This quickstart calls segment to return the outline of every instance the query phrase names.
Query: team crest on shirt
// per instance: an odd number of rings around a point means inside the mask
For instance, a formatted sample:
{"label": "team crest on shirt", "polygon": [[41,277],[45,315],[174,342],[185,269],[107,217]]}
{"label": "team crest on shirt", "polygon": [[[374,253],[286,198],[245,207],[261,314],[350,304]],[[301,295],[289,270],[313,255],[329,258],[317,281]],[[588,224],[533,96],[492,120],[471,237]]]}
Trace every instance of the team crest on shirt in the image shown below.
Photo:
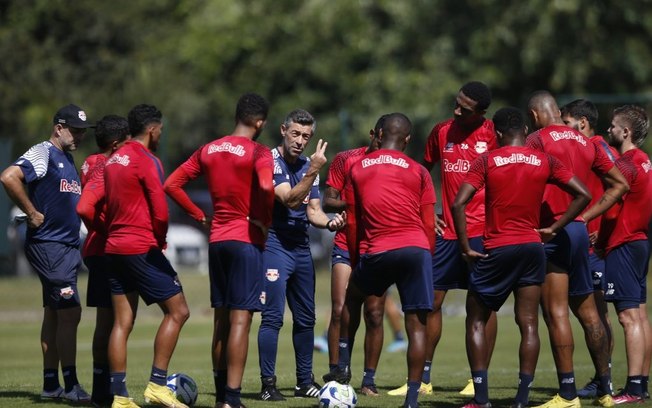
{"label": "team crest on shirt", "polygon": [[64,164],[60,162],[58,164],[58,168],[64,168]]}
{"label": "team crest on shirt", "polygon": [[279,277],[279,273],[277,269],[267,269],[266,273],[266,277],[268,281],[273,282],[277,281]]}
{"label": "team crest on shirt", "polygon": [[259,297],[259,301],[264,305],[266,302],[266,292],[264,291],[262,291]]}
{"label": "team crest on shirt", "polygon": [[73,297],[75,293],[74,289],[70,286],[63,288],[60,289],[60,296],[63,298],[67,300]]}
{"label": "team crest on shirt", "polygon": [[477,141],[475,145],[475,151],[480,154],[486,152],[487,150],[487,142],[485,141]]}
{"label": "team crest on shirt", "polygon": [[445,146],[443,150],[443,152],[447,152],[449,153],[454,151],[454,143],[452,142],[448,142]]}

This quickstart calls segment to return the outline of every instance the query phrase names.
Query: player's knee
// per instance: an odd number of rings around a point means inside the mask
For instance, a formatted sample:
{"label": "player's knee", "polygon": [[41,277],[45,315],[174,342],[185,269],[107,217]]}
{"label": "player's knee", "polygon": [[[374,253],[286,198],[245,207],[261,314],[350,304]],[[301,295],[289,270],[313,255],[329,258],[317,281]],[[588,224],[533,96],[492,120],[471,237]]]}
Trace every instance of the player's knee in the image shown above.
{"label": "player's knee", "polygon": [[382,309],[373,309],[371,310],[365,310],[364,314],[364,318],[367,328],[376,329],[382,327],[384,314]]}

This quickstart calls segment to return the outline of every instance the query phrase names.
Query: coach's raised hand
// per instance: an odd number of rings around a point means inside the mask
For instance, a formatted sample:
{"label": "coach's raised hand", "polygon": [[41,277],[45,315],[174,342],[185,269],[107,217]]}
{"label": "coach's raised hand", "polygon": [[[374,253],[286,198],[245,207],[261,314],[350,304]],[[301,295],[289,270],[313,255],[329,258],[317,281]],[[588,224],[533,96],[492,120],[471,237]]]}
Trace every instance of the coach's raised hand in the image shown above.
{"label": "coach's raised hand", "polygon": [[328,161],[325,155],[325,151],[328,144],[328,142],[326,142],[321,139],[319,139],[317,143],[316,151],[310,156],[311,166],[317,169],[322,169],[320,168]]}

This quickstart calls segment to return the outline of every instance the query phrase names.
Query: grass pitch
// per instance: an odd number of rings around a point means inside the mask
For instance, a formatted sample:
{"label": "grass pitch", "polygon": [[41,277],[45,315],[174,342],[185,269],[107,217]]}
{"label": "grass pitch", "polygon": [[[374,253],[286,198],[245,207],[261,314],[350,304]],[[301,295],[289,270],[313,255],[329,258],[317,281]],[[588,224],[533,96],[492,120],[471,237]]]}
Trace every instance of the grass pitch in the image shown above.
{"label": "grass pitch", "polygon": [[[62,402],[42,402],[39,397],[42,385],[42,363],[39,336],[42,313],[40,283],[36,277],[23,278],[4,278],[0,280],[0,407],[60,407],[68,405]],[[212,325],[212,311],[209,307],[207,278],[192,271],[182,271],[180,275],[192,315],[183,330],[168,372],[185,372],[195,379],[201,392],[196,407],[210,408],[214,407],[214,390],[211,367],[210,348]],[[464,291],[450,291],[445,303],[444,332],[434,358],[432,375],[435,394],[420,397],[420,407],[459,407],[467,400],[458,394],[470,376],[464,345]],[[499,334],[489,373],[490,397],[494,407],[510,406],[517,387],[519,333],[513,319],[511,298],[499,314]],[[162,314],[156,306],[147,307],[141,302],[135,327],[129,342],[127,383],[131,395],[139,405],[145,407],[142,393],[149,377],[153,350],[153,338]],[[377,398],[358,396],[358,407],[399,407],[404,398],[386,396],[387,391],[404,383],[407,371],[404,353],[388,353],[383,351],[375,380],[382,395]],[[275,403],[263,402],[256,399],[260,386],[256,338],[261,316],[256,315],[252,328],[248,361],[243,384],[243,403],[249,407],[316,407],[317,400],[288,398],[287,402]],[[530,396],[531,407],[543,403],[556,393],[557,381],[545,326],[541,319],[539,331],[542,345],[534,384]],[[92,379],[91,343],[95,314],[93,308],[84,308],[78,335],[78,376],[83,386],[90,392]],[[287,396],[291,395],[295,382],[295,368],[291,340],[291,320],[289,314],[281,333],[277,366],[278,387]],[[575,373],[579,389],[593,374],[593,369],[579,324],[572,318],[575,337]],[[317,334],[321,334],[326,327],[329,310],[329,271],[319,271],[317,286]],[[622,387],[627,376],[622,330],[612,312],[616,344],[613,360],[614,390]],[[362,374],[362,327],[353,354],[353,387],[359,388]],[[314,372],[318,380],[328,369],[327,354],[316,352],[314,356]],[[85,299],[86,276],[81,275],[79,289]],[[386,329],[385,346],[392,341],[390,331]],[[583,399],[585,406],[593,401]],[[648,402],[641,407],[652,405]]]}

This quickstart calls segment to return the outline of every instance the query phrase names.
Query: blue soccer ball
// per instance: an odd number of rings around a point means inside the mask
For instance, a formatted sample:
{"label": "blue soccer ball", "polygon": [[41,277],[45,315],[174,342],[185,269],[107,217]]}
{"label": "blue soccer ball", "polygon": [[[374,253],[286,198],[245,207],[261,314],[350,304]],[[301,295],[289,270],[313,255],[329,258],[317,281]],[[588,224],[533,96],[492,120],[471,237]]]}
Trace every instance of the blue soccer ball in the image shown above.
{"label": "blue soccer ball", "polygon": [[194,380],[186,374],[182,373],[175,373],[167,376],[167,385],[172,391],[177,399],[181,402],[189,406],[194,405],[197,400],[198,394],[198,389]]}
{"label": "blue soccer ball", "polygon": [[321,389],[318,396],[320,408],[354,408],[357,403],[357,396],[353,388],[347,384],[341,384],[335,381],[332,381],[325,384]]}

